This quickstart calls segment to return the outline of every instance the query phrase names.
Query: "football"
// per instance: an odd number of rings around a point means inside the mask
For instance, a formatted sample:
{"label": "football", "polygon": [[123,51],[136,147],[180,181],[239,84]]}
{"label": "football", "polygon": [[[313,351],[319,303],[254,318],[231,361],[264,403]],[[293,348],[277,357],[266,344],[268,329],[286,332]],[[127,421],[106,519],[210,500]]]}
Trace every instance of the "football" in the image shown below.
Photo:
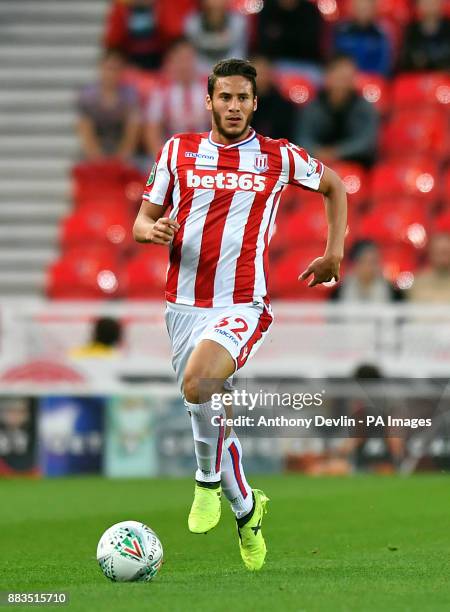
{"label": "football", "polygon": [[129,520],[115,524],[106,530],[100,539],[97,548],[97,560],[104,575],[112,581],[123,582],[149,582],[156,576],[163,562],[163,550],[161,542],[153,530],[143,523]]}

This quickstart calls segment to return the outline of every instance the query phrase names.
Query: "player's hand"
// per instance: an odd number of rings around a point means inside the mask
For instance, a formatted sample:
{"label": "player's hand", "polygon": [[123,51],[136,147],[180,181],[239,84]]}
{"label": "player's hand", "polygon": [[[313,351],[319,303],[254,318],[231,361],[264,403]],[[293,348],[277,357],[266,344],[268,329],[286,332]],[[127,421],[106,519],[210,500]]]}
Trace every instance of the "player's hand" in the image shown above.
{"label": "player's hand", "polygon": [[312,287],[316,285],[332,281],[332,280],[339,281],[340,275],[340,263],[341,259],[337,257],[325,256],[317,258],[312,261],[303,273],[299,276],[299,280],[306,280],[312,275],[314,276],[307,286]]}
{"label": "player's hand", "polygon": [[155,244],[168,245],[170,244],[175,234],[179,230],[180,226],[176,221],[167,217],[162,217],[155,222],[149,232],[146,239]]}

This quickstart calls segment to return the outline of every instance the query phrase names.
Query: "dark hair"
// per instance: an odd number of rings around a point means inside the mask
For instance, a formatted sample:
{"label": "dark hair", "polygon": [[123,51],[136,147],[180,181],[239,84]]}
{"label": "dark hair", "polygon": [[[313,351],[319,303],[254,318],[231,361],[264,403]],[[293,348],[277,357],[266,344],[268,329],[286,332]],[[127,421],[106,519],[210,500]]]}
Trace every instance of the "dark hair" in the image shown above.
{"label": "dark hair", "polygon": [[356,380],[367,379],[380,379],[384,377],[381,372],[377,366],[369,363],[363,363],[358,366],[355,370],[353,376]]}
{"label": "dark hair", "polygon": [[348,257],[351,262],[355,262],[365,251],[370,250],[378,250],[378,245],[374,241],[367,239],[362,239],[357,241],[353,244],[349,250]]}
{"label": "dark hair", "polygon": [[212,97],[217,79],[222,77],[237,76],[241,76],[250,81],[252,85],[253,95],[257,96],[256,81],[257,72],[253,65],[249,62],[245,60],[232,58],[233,59],[222,60],[215,65],[212,72],[208,78],[208,93],[210,97]]}
{"label": "dark hair", "polygon": [[113,318],[109,317],[101,317],[95,321],[93,332],[93,341],[108,346],[115,346],[121,341],[121,333],[122,331],[120,322]]}

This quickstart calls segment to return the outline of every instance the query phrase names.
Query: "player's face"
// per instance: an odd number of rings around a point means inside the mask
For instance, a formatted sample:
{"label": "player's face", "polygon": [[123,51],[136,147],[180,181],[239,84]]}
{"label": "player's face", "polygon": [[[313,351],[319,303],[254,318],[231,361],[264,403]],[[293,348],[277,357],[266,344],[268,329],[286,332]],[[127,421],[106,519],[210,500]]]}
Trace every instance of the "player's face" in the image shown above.
{"label": "player's face", "polygon": [[207,95],[207,107],[212,113],[212,118],[213,126],[222,137],[228,140],[237,140],[243,136],[248,129],[257,106],[257,99],[253,94],[251,81],[241,76],[219,77],[216,82],[212,98]]}

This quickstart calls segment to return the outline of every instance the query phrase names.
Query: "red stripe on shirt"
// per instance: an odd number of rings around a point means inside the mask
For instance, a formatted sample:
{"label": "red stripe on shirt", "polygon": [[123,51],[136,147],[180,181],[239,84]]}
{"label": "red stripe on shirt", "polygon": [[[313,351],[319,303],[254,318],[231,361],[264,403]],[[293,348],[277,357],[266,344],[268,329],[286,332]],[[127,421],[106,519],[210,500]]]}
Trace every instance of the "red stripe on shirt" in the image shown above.
{"label": "red stripe on shirt", "polygon": [[291,185],[294,181],[295,171],[295,161],[292,152],[288,147],[287,150],[289,162],[289,181],[288,181]]}
{"label": "red stripe on shirt", "polygon": [[[254,293],[256,272],[256,254],[258,238],[263,218],[267,203],[273,192],[264,191],[263,193],[257,193],[253,203],[247,221],[244,233],[241,251],[236,266],[235,284],[233,294],[233,303],[239,303],[252,301]],[[276,141],[268,141],[258,136],[261,153],[268,154],[269,164],[281,167],[281,156],[279,143]],[[267,277],[266,279],[266,292],[267,290]],[[264,262],[262,267],[266,268]]]}
{"label": "red stripe on shirt", "polygon": [[[253,299],[255,283],[256,269],[255,263],[258,238],[269,195],[266,190],[264,192],[256,194],[250,210],[244,231],[241,252],[237,260],[236,266],[235,281],[233,293],[233,303],[251,302]],[[269,147],[262,139],[258,137],[261,154],[268,154],[269,159],[269,163],[273,163],[273,147]]]}
{"label": "red stripe on shirt", "polygon": [[265,232],[264,241],[263,264],[264,273],[266,285],[266,291],[269,292],[269,234],[270,228],[272,221],[273,216],[277,213],[277,207],[282,193],[282,189],[281,189],[276,195],[274,199],[270,216],[268,224]]}
{"label": "red stripe on shirt", "polygon": [[167,165],[167,169],[169,173],[170,177],[168,186],[164,200],[164,207],[170,206],[172,202],[172,195],[174,184],[174,175],[171,168],[171,162],[174,144],[174,140],[171,140],[168,150]]}
{"label": "red stripe on shirt", "polygon": [[[181,257],[185,224],[191,209],[194,193],[194,189],[181,189],[180,185],[180,200],[178,214],[176,220],[180,226],[179,231],[175,234],[170,253],[170,264],[167,276],[165,300],[175,303],[177,298],[177,290],[180,267]],[[201,136],[200,134],[198,140],[193,147],[193,142],[186,139],[180,138],[177,158],[176,163],[177,169],[184,158],[187,151],[197,152],[201,141]]]}
{"label": "red stripe on shirt", "polygon": [[241,252],[237,260],[236,266],[235,281],[233,293],[233,303],[251,302],[253,299],[256,272],[255,263],[258,236],[266,207],[268,197],[266,192],[256,194],[250,210],[244,231]]}
{"label": "red stripe on shirt", "polygon": [[[220,190],[216,189],[214,197],[209,207],[204,224],[198,265],[195,283],[195,301],[194,306],[209,307],[213,306],[215,276],[220,254],[223,234],[227,217],[235,192],[234,190]],[[239,152],[237,148],[226,149],[220,148],[219,153],[217,171],[230,168],[235,169],[239,167]]]}

